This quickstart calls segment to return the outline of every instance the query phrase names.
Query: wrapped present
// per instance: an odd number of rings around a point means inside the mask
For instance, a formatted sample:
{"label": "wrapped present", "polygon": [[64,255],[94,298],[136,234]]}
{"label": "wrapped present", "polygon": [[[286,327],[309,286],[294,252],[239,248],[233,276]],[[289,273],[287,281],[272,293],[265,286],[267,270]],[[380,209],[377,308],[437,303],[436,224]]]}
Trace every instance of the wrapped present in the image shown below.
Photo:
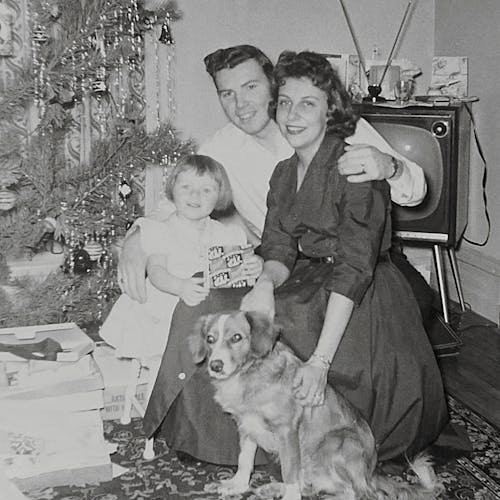
{"label": "wrapped present", "polygon": [[115,451],[115,447],[104,440],[103,425],[99,410],[75,412],[52,408],[48,409],[42,405],[31,402],[31,412],[24,412],[25,401],[3,400],[0,415],[0,467],[4,469],[6,476],[24,491],[34,487],[54,486],[63,484],[90,483],[110,480],[112,476],[112,468],[109,454]]}
{"label": "wrapped present", "polygon": [[207,267],[208,285],[211,288],[231,288],[251,286],[255,283],[255,279],[249,279],[245,274],[243,270],[244,263],[248,260],[248,258],[254,255],[254,251],[252,245],[216,245],[208,248],[208,263]]}
{"label": "wrapped present", "polygon": [[23,491],[50,486],[92,483],[111,480],[112,476],[112,467],[109,455],[115,450],[104,439],[101,411],[104,406],[103,391],[103,379],[97,364],[88,352],[94,349],[94,342],[73,323],[57,325],[41,325],[30,327],[10,328],[0,331],[0,424],[0,467],[8,478]]}

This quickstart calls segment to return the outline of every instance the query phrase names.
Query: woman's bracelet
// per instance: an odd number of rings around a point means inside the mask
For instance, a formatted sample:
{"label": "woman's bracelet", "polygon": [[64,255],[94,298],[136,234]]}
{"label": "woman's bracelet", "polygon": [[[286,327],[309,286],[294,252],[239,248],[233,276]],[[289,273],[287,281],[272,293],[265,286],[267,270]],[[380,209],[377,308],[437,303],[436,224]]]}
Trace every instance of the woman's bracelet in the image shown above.
{"label": "woman's bracelet", "polygon": [[314,353],[311,356],[312,359],[313,357],[317,359],[328,369],[330,368],[331,362],[327,357],[320,354]]}

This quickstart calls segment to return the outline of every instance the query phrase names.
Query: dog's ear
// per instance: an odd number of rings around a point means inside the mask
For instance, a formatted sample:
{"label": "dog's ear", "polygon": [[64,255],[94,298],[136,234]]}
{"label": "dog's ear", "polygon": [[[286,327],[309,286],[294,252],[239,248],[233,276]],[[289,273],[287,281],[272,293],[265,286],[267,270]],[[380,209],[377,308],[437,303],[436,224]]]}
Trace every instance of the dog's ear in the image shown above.
{"label": "dog's ear", "polygon": [[257,357],[264,357],[271,351],[278,337],[280,331],[279,328],[275,327],[273,320],[268,315],[255,311],[246,311],[244,314],[250,326],[251,332],[251,339],[250,341],[252,353]]}
{"label": "dog's ear", "polygon": [[189,348],[190,350],[195,364],[199,364],[204,360],[208,353],[205,341],[205,337],[210,319],[212,315],[204,315],[199,318],[196,323],[194,327],[193,332],[187,339]]}

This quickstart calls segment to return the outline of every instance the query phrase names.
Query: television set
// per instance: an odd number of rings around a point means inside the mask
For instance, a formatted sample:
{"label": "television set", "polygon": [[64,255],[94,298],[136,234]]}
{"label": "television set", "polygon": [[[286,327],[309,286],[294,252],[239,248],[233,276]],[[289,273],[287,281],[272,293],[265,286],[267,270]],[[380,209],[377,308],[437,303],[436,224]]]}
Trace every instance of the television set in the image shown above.
{"label": "television set", "polygon": [[409,241],[430,242],[455,249],[467,226],[468,210],[470,117],[463,104],[429,105],[429,104],[400,107],[368,102],[356,104],[356,112],[370,123],[387,141],[394,149],[423,168],[427,184],[427,194],[422,203],[414,207],[403,207],[393,204],[393,229],[396,237]]}

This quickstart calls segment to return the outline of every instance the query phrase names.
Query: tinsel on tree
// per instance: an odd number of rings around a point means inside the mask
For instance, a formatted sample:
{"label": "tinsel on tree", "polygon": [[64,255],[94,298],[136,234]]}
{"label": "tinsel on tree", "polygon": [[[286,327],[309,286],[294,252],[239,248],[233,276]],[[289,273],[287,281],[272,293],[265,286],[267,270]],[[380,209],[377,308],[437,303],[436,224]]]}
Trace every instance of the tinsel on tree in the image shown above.
{"label": "tinsel on tree", "polygon": [[[16,296],[8,293],[0,299],[0,326],[67,321],[85,322],[102,318],[117,292],[114,276],[116,265],[111,249],[116,240],[124,235],[132,220],[144,212],[144,172],[148,164],[162,165],[166,170],[182,155],[193,150],[193,144],[181,140],[171,124],[162,124],[149,134],[145,129],[144,80],[144,36],[157,25],[162,27],[158,43],[174,44],[169,24],[181,17],[175,2],[158,0],[35,0],[29,3],[30,39],[31,45],[25,66],[8,85],[0,98],[0,281],[5,283],[8,275],[5,258],[31,255],[39,251],[48,237],[52,245],[59,244],[65,253],[65,265],[41,284],[22,279],[15,284]],[[35,125],[24,131],[11,117],[35,117]]]}

